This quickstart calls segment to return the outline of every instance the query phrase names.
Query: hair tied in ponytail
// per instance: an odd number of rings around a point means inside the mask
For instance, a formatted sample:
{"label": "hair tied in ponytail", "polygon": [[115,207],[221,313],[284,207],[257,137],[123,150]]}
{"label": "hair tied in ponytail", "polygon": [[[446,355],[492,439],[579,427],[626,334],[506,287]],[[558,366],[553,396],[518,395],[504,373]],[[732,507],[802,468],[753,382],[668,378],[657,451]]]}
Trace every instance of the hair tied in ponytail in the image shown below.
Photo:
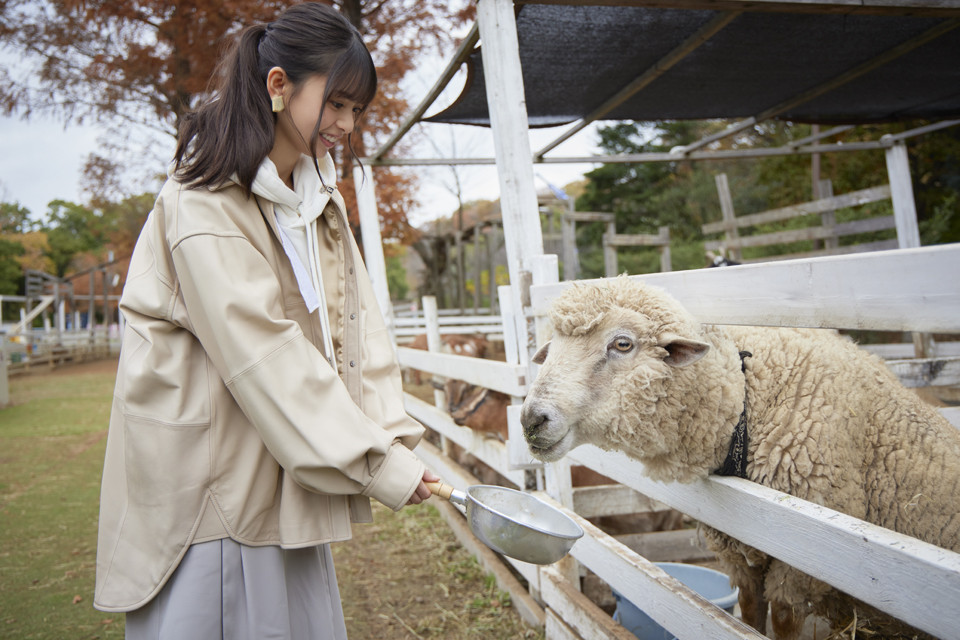
{"label": "hair tied in ponytail", "polygon": [[[276,119],[266,87],[267,74],[274,67],[282,68],[293,85],[293,97],[308,79],[321,75],[327,79],[323,106],[331,96],[342,95],[362,105],[368,105],[376,93],[376,71],[371,56],[359,33],[336,9],[318,2],[303,2],[291,6],[279,14],[274,22],[250,26],[239,33],[226,57],[221,62],[215,77],[218,83],[210,99],[195,111],[184,115],[181,119],[175,156],[175,177],[190,187],[218,187],[235,179],[248,194],[259,167],[275,143]],[[309,145],[315,145],[323,112],[322,108]]]}

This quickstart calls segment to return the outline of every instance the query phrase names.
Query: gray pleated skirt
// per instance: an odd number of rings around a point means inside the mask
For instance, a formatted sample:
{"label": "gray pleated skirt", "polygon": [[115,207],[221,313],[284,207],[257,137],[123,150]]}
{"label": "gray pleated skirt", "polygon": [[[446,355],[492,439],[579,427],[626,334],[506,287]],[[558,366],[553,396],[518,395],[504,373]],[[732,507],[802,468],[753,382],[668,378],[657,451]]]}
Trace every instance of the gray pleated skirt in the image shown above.
{"label": "gray pleated skirt", "polygon": [[347,640],[346,630],[331,552],[328,545],[288,550],[275,546],[257,547],[244,546],[228,538],[191,546],[168,582],[154,599],[143,607],[126,614],[126,640]]}

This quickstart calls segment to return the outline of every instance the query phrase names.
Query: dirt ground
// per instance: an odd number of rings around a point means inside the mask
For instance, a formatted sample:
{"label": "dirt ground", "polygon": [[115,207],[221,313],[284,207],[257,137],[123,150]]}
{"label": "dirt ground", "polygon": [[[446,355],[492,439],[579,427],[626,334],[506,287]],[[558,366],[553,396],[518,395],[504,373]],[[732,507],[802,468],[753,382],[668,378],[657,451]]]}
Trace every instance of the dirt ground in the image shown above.
{"label": "dirt ground", "polygon": [[463,549],[434,508],[427,506],[407,508],[396,514],[376,504],[374,524],[354,526],[354,539],[333,546],[345,617],[350,637],[395,640],[415,638],[543,638],[542,633],[529,628],[512,608],[509,595],[498,590],[491,576],[487,576],[471,555]]}

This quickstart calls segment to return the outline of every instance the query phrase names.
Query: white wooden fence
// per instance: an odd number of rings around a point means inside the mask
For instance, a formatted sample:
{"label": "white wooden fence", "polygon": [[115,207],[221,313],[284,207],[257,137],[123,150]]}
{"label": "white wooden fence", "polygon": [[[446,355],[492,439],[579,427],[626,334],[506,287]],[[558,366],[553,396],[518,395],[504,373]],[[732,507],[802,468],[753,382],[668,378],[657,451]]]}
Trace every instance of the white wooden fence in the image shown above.
{"label": "white wooden fence", "polygon": [[[458,315],[443,315],[438,318],[440,334],[474,334],[481,333],[486,335],[490,339],[503,340],[501,316],[481,315],[462,316]],[[395,332],[398,344],[405,344],[427,331],[427,324],[425,316],[415,316],[413,317],[399,317],[394,319]]]}
{"label": "white wooden fence", "polygon": [[[680,638],[759,638],[763,637],[703,599],[617,540],[600,532],[575,512],[585,511],[581,497],[590,492],[591,515],[635,512],[646,496],[721,530],[939,638],[960,638],[960,555],[740,479],[714,477],[689,485],[656,483],[644,477],[642,465],[619,454],[582,446],[544,469],[528,456],[519,433],[519,406],[510,407],[511,436],[505,445],[482,437],[454,424],[445,412],[408,396],[406,409],[415,417],[472,453],[521,487],[525,469],[533,469],[547,490],[538,495],[555,502],[579,521],[588,534],[574,546],[569,558],[547,568],[511,561],[543,608],[519,608],[530,622],[546,625],[547,638],[632,638],[579,592],[579,574],[585,566]],[[828,257],[633,277],[665,288],[703,323],[960,333],[960,284],[942,274],[960,273],[960,244]],[[518,364],[515,331],[504,330],[508,363],[481,363],[467,358],[399,349],[403,365],[460,378],[512,395],[518,404],[528,388],[527,369]],[[960,359],[951,353],[934,359],[891,362],[902,379],[945,385],[960,385]],[[462,490],[476,481],[433,447],[421,445],[416,452],[449,483]],[[532,285],[527,317],[540,328],[552,300],[570,283]],[[620,482],[623,486],[580,489],[570,486],[569,465],[583,464]],[[510,299],[501,288],[504,317],[510,317]],[[596,501],[597,491],[606,492],[612,498]],[[956,420],[956,410],[944,412]]]}
{"label": "white wooden fence", "polygon": [[[724,220],[702,225],[703,234],[724,233],[724,239],[707,241],[704,246],[706,251],[729,250],[733,259],[744,262],[769,261],[894,249],[899,247],[896,239],[863,243],[841,247],[838,241],[840,237],[897,228],[894,215],[875,217],[838,224],[835,219],[835,210],[891,199],[891,188],[888,184],[833,197],[831,180],[820,180],[820,187],[823,197],[814,201],[749,215],[736,217],[726,173],[715,176]],[[806,252],[744,260],[741,254],[743,248],[793,243],[806,240],[824,241],[824,248]],[[822,225],[740,237],[740,229],[807,216],[820,213]]]}
{"label": "white wooden fence", "polygon": [[60,364],[118,356],[120,348],[120,337],[121,327],[115,324],[108,327],[98,325],[92,329],[87,328],[58,331],[51,328],[43,329],[33,329],[13,335],[0,334],[0,346],[10,375],[44,366],[52,368]]}

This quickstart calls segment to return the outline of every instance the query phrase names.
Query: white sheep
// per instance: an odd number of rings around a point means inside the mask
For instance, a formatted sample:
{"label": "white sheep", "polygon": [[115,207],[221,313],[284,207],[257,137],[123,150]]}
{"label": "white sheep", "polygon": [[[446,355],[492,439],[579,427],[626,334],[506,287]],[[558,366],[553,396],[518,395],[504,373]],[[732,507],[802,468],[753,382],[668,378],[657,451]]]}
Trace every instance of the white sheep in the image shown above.
{"label": "white sheep", "polygon": [[[689,482],[719,471],[732,452],[736,427],[746,417],[745,478],[763,485],[952,550],[960,551],[960,431],[899,383],[883,362],[832,331],[700,325],[678,302],[662,290],[621,277],[569,288],[551,306],[554,337],[533,359],[543,365],[524,403],[521,419],[530,453],[545,462],[557,461],[577,445],[590,443],[606,450],[620,450],[643,463],[645,473],[655,480]],[[771,605],[773,629],[781,640],[797,639],[807,614],[815,612],[836,624],[856,606],[859,618],[869,614],[879,630],[910,629],[795,569],[718,531],[707,529],[709,545],[739,591],[744,621],[764,633],[768,601]]]}

